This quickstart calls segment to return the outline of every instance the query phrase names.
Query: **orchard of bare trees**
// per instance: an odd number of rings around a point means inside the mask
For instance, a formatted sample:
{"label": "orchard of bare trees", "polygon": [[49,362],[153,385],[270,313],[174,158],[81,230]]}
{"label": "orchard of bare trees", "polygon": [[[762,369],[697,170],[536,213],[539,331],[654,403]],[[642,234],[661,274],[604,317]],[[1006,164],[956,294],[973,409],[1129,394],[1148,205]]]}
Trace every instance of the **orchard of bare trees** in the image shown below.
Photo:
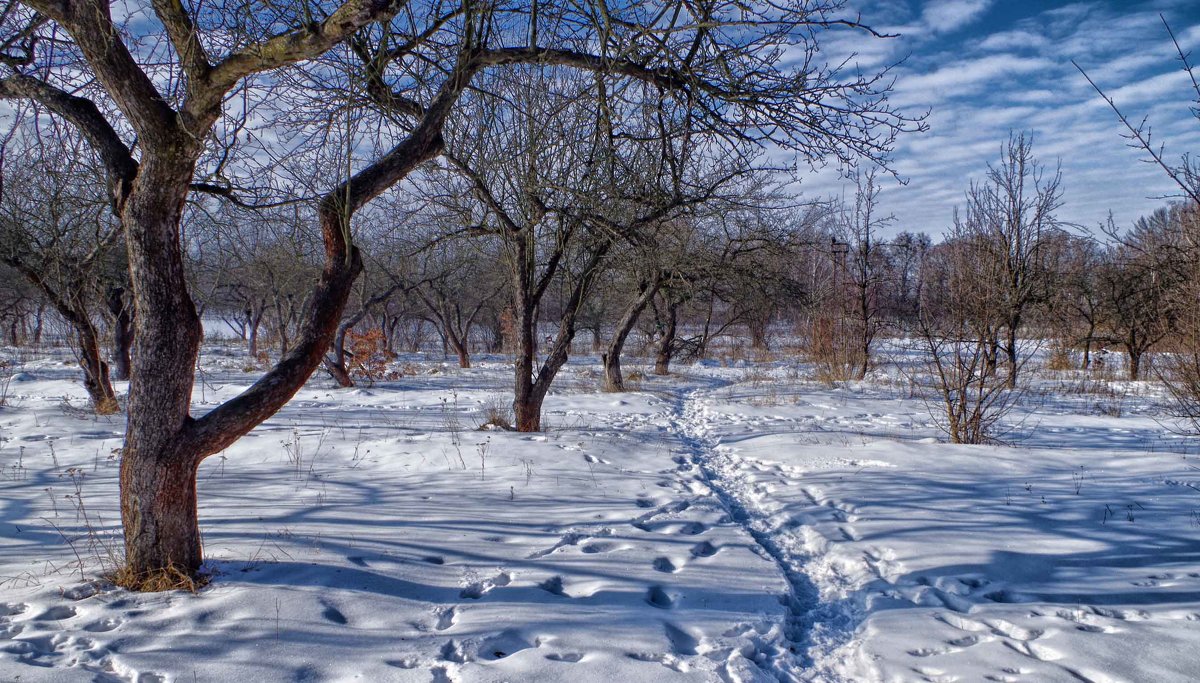
{"label": "orchard of bare trees", "polygon": [[[887,194],[900,193],[890,156],[899,136],[920,134],[923,115],[893,108],[889,70],[862,71],[825,60],[822,45],[832,30],[866,44],[888,38],[840,13],[841,3],[680,3],[309,2],[293,4],[157,2],[121,9],[96,0],[6,2],[0,17],[0,96],[4,105],[0,172],[0,333],[9,347],[66,346],[75,357],[94,413],[126,415],[120,482],[125,561],[118,581],[135,589],[170,588],[203,564],[195,478],[198,467],[278,412],[308,382],[387,387],[403,382],[411,353],[447,359],[466,370],[480,358],[512,364],[512,430],[542,431],[543,404],[571,359],[596,360],[595,389],[612,393],[638,388],[638,375],[669,373],[720,354],[751,358],[795,356],[813,364],[816,380],[832,385],[863,381],[889,361],[884,342],[915,343],[927,371],[913,381],[952,442],[987,442],[1039,353],[1057,370],[1122,373],[1130,380],[1166,381],[1182,415],[1200,420],[1200,193],[1195,165],[1154,156],[1183,192],[1132,225],[1080,226],[1062,215],[1063,191],[1072,181],[1025,130],[995,142],[993,160],[962,186],[958,211],[943,225],[902,225],[885,210]],[[258,377],[246,391],[199,412],[192,404],[202,344],[219,344]],[[822,165],[842,168],[849,181],[840,197],[804,193],[804,174]],[[1135,125],[1129,135],[1151,155],[1161,154]]]}

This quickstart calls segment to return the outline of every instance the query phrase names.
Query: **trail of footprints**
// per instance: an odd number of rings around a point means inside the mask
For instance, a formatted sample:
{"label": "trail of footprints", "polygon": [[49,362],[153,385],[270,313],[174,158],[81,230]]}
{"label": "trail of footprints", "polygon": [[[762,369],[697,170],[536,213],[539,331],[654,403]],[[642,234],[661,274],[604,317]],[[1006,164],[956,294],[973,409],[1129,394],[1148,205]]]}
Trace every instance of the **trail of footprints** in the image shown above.
{"label": "trail of footprints", "polygon": [[[525,559],[538,560],[566,552],[577,552],[584,555],[602,555],[628,549],[647,541],[637,537],[639,533],[697,539],[684,550],[655,556],[651,564],[653,571],[666,575],[677,575],[691,563],[713,557],[721,551],[720,545],[701,537],[711,528],[701,521],[680,518],[681,514],[691,510],[713,511],[690,500],[671,500],[665,495],[648,493],[634,500],[635,509],[645,510],[628,521],[630,532],[622,533],[611,525],[565,531],[554,544],[529,554]],[[440,649],[436,662],[429,664],[435,681],[457,682],[462,679],[460,667],[469,662],[499,660],[529,648],[539,648],[553,643],[554,637],[545,636],[529,639],[514,630],[506,630],[488,637],[450,638]],[[665,617],[662,626],[671,652],[629,652],[625,655],[634,660],[656,662],[675,671],[684,672],[691,670],[686,658],[711,653],[716,649],[700,634],[694,634]],[[514,572],[498,569],[493,576],[465,580],[458,595],[465,603],[436,609],[421,630],[453,633],[467,601],[481,600],[494,591],[516,584],[518,578]],[[595,581],[570,581],[557,573],[535,583],[536,587],[553,595],[571,599],[587,598],[600,588]],[[646,585],[642,599],[648,606],[668,612],[678,606],[682,595],[666,581]],[[674,495],[691,495],[708,492],[694,476],[690,478],[665,478],[656,483]],[[543,655],[549,661],[576,663],[586,659],[587,653],[554,651]],[[415,658],[388,661],[390,665],[408,670],[424,664]],[[673,474],[694,468],[688,459],[675,457],[676,468],[662,473]],[[590,464],[609,464],[585,453],[581,455]]]}
{"label": "trail of footprints", "polygon": [[[135,616],[140,611],[125,609],[135,605],[124,599],[105,603],[89,603],[78,607],[70,604],[54,605],[37,611],[22,603],[0,603],[0,653],[26,665],[44,668],[80,668],[96,675],[95,680],[103,683],[125,681],[136,683],[159,683],[168,679],[163,675],[148,671],[134,671],[118,663],[98,637],[121,628],[126,617]],[[63,593],[67,599],[80,600],[96,593],[93,586],[83,586],[91,590],[72,589]]]}

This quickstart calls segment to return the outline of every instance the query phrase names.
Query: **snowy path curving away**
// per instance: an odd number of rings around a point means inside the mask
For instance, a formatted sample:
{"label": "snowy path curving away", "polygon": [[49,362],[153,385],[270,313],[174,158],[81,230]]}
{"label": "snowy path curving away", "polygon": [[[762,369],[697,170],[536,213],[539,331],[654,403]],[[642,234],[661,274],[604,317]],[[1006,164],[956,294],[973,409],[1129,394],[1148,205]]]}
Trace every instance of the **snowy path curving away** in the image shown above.
{"label": "snowy path curving away", "polygon": [[[825,664],[848,639],[861,616],[844,602],[822,603],[820,590],[809,575],[822,549],[787,508],[772,498],[777,487],[792,485],[784,469],[757,461],[743,459],[720,445],[719,428],[713,421],[714,415],[705,409],[705,390],[695,389],[676,399],[669,423],[687,454],[686,470],[695,471],[735,521],[757,545],[762,555],[771,559],[787,582],[788,592],[780,598],[786,608],[786,619],[775,647],[760,664],[781,680],[815,680],[831,674]],[[775,481],[761,481],[751,472],[773,474]]]}
{"label": "snowy path curving away", "polygon": [[[1031,435],[1020,447],[954,446],[937,443],[924,406],[871,387],[832,389],[759,380],[688,392],[677,404],[673,424],[698,474],[789,581],[787,628],[771,666],[783,681],[1190,681],[1200,677],[1200,537],[1197,457],[1171,435],[1161,438],[1148,401],[1135,403],[1123,418],[1075,414],[1069,404],[1031,406],[1043,436]],[[1140,434],[1142,450],[1129,449],[1131,435]],[[1074,448],[1060,446],[1064,433]]]}
{"label": "snowy path curving away", "polygon": [[[573,681],[857,682],[862,681],[1186,681],[1200,679],[1200,476],[1199,461],[1153,421],[1153,404],[1134,397],[1119,417],[1094,415],[1076,394],[1037,404],[1038,435],[1017,447],[957,447],[939,444],[924,407],[886,386],[829,389],[799,381],[790,369],[692,368],[693,376],[645,379],[642,394],[594,394],[595,368],[571,365],[547,403],[546,434],[476,431],[480,410],[505,392],[510,370],[501,360],[462,370],[416,358],[408,361],[425,370],[395,383],[345,392],[315,381],[277,416],[200,469],[200,512],[212,584],[197,594],[134,595],[82,577],[94,577],[117,535],[116,460],[122,422],[63,410],[63,396],[78,402],[83,394],[60,363],[28,364],[0,414],[0,681]],[[255,379],[241,372],[241,357],[209,354],[196,411],[236,394]]]}

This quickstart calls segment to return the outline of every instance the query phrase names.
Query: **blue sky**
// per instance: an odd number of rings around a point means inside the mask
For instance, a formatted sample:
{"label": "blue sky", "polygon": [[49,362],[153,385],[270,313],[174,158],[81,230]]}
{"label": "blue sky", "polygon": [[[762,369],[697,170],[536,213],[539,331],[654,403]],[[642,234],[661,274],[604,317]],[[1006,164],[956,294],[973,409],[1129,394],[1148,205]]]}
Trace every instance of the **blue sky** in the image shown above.
{"label": "blue sky", "polygon": [[[929,132],[905,137],[896,148],[894,168],[909,184],[886,186],[881,199],[885,210],[896,214],[894,228],[942,234],[971,180],[981,178],[1012,130],[1033,133],[1034,152],[1051,169],[1061,161],[1065,193],[1060,219],[1093,228],[1111,212],[1121,226],[1165,203],[1173,188],[1160,170],[1138,161],[1146,156],[1126,147],[1119,120],[1070,63],[1075,59],[1133,120],[1148,115],[1156,142],[1166,143],[1166,154],[1173,162],[1188,151],[1200,156],[1200,122],[1190,108],[1198,105],[1159,15],[1165,16],[1183,47],[1194,51],[1193,65],[1200,66],[1200,3],[1195,0],[1085,0],[1080,2],[979,0],[863,0],[858,3],[864,22],[900,38],[868,41],[847,32],[826,36],[832,56],[854,50],[861,69],[872,69],[904,59],[897,71],[893,103],[912,113],[929,109]],[[821,196],[842,191],[833,173],[822,173],[801,182],[806,196]]]}

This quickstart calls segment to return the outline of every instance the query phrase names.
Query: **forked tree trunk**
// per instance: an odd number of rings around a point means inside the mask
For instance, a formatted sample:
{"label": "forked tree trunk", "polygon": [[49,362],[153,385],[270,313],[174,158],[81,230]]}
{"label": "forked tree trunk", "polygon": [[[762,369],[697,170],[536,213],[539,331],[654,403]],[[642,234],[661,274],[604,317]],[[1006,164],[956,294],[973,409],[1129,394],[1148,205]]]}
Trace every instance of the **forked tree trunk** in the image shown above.
{"label": "forked tree trunk", "polygon": [[120,410],[114,389],[111,384],[108,364],[104,361],[96,331],[90,320],[86,320],[82,323],[71,321],[75,327],[78,350],[80,354],[80,364],[84,374],[84,385],[95,412],[100,415],[114,414]]}
{"label": "forked tree trunk", "polygon": [[324,366],[334,380],[340,387],[349,388],[355,385],[347,367],[346,361],[348,354],[345,348],[345,339],[349,329],[355,323],[351,322],[349,326],[344,323],[339,326],[332,345],[333,356],[325,356]]}
{"label": "forked tree trunk", "polygon": [[471,368],[470,355],[467,340],[470,330],[470,324],[464,332],[456,329],[456,316],[452,316],[451,312],[447,309],[439,315],[444,333],[444,338],[450,349],[456,355],[460,368]]}
{"label": "forked tree trunk", "polygon": [[456,337],[451,337],[451,346],[457,356],[459,367],[465,369],[471,368],[471,364],[470,355],[465,343],[460,340]]}
{"label": "forked tree trunk", "polygon": [[126,244],[135,315],[128,416],[120,479],[127,572],[138,578],[171,571],[193,574],[202,563],[194,480],[201,460],[228,447],[287,403],[318,367],[334,335],[353,283],[363,267],[360,255],[350,242],[350,220],[356,211],[442,151],[445,120],[475,73],[489,65],[475,52],[462,51],[452,71],[405,139],[327,193],[318,207],[325,262],[295,339],[278,363],[250,388],[197,419],[189,414],[202,329],[184,271],[180,229],[183,210],[210,133],[221,114],[226,97],[247,77],[317,57],[395,10],[387,2],[343,5],[322,23],[304,26],[239,50],[214,66],[208,62],[186,9],[173,5],[160,14],[178,53],[188,86],[178,109],[166,100],[127,48],[106,6],[84,7],[65,2],[47,11],[70,36],[98,84],[115,104],[138,140],[138,161],[94,102],[47,85],[18,92],[73,122],[88,139],[106,167],[113,206],[120,217]]}
{"label": "forked tree trunk", "polygon": [[[61,292],[45,278],[45,273],[27,263],[11,259],[8,264],[22,274],[27,280],[41,291],[54,309],[69,325],[75,336],[75,348],[84,376],[84,386],[94,411],[101,415],[114,414],[120,410],[110,379],[108,364],[104,361],[100,346],[98,333],[84,304],[79,300],[77,292],[80,288],[77,283],[64,288],[77,291]],[[40,335],[41,319],[39,314],[38,326]]]}
{"label": "forked tree trunk", "polygon": [[604,372],[604,390],[612,392],[621,392],[625,391],[620,360],[624,345],[642,313],[656,295],[662,284],[662,278],[656,278],[651,281],[641,283],[636,297],[627,307],[617,323],[614,335],[602,357]]}
{"label": "forked tree trunk", "polygon": [[1128,375],[1128,379],[1132,381],[1137,381],[1140,376],[1140,369],[1142,360],[1143,352],[1131,344],[1127,347],[1129,362]]}
{"label": "forked tree trunk", "polygon": [[[580,273],[564,306],[558,332],[545,359],[534,376],[535,359],[537,351],[537,306],[558,266],[552,266],[541,277],[541,281],[535,281],[535,253],[533,244],[518,238],[515,248],[516,261],[513,283],[516,334],[517,339],[516,360],[514,364],[515,382],[513,407],[517,430],[521,432],[541,432],[541,411],[543,402],[556,375],[568,360],[570,347],[575,335],[578,312],[611,244],[606,243],[596,246]],[[551,257],[551,264],[560,263],[558,257]]]}
{"label": "forked tree trunk", "polygon": [[678,303],[672,302],[667,306],[667,319],[661,340],[657,347],[655,361],[654,374],[664,376],[670,374],[669,366],[672,359],[677,332],[677,317]]}

